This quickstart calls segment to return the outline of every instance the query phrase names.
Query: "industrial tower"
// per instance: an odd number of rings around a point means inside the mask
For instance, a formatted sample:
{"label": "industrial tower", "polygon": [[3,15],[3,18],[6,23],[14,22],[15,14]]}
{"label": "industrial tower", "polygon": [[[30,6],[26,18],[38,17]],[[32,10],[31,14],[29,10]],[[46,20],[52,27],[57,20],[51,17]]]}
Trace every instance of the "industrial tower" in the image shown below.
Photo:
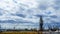
{"label": "industrial tower", "polygon": [[40,31],[43,31],[43,19],[41,15],[40,17],[39,28]]}
{"label": "industrial tower", "polygon": [[38,34],[43,34],[43,20],[42,16],[40,16],[39,25],[39,27]]}

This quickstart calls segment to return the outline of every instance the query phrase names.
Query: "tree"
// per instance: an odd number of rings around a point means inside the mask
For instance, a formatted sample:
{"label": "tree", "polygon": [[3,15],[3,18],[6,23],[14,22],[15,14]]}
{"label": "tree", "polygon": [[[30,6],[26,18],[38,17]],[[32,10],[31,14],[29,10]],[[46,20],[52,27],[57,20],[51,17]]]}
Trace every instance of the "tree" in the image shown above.
{"label": "tree", "polygon": [[26,29],[25,27],[25,31],[28,31],[27,27]]}

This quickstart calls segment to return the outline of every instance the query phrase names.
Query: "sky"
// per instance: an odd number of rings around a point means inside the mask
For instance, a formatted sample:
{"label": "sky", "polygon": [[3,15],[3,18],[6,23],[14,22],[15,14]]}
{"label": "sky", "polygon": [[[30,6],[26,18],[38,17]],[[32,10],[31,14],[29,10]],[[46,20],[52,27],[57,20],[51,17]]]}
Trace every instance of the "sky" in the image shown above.
{"label": "sky", "polygon": [[60,0],[0,0],[0,22],[1,28],[5,29],[9,29],[9,28],[13,29],[15,27],[17,29],[24,28],[22,29],[26,28],[30,29],[31,28],[38,28],[39,23],[39,19],[42,14],[44,23],[60,23]]}

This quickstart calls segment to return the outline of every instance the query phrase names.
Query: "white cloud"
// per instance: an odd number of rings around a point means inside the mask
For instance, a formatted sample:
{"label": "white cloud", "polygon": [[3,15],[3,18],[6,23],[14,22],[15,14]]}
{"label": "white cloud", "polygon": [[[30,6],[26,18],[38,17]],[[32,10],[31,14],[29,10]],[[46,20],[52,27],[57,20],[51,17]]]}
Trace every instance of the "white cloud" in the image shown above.
{"label": "white cloud", "polygon": [[[60,15],[59,14],[60,14],[60,10],[56,10],[53,8],[53,6],[55,3],[54,3],[54,0],[2,0],[2,1],[0,1],[0,7],[2,10],[1,12],[4,15],[0,16],[0,20],[14,20],[14,21],[17,21],[17,20],[27,21],[28,22],[38,23],[39,22],[39,17],[35,16],[35,15],[44,15],[45,17],[43,17],[45,23],[47,23],[47,21],[49,21],[48,23],[51,23],[52,21],[55,21],[55,22],[60,22],[59,20],[60,20],[59,18],[60,18]],[[16,16],[16,14],[22,14],[26,16],[24,18],[19,16]],[[57,16],[57,18],[53,18],[49,16],[54,16],[54,15]],[[41,6],[42,4],[43,8],[39,8],[39,6]],[[43,9],[44,7],[45,9]],[[42,11],[41,9],[43,9]],[[5,25],[3,25],[5,27]],[[8,26],[6,26],[7,28]],[[19,26],[17,28],[19,28]],[[44,5],[44,6],[43,5]],[[6,24],[7,25],[7,24]],[[24,26],[23,27],[24,27]]]}

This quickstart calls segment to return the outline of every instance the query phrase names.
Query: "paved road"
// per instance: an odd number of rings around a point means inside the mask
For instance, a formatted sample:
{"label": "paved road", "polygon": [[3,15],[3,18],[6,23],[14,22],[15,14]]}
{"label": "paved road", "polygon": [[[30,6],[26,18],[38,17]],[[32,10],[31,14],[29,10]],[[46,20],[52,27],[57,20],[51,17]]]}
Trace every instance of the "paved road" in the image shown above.
{"label": "paved road", "polygon": [[43,34],[60,34],[60,31],[44,31]]}

